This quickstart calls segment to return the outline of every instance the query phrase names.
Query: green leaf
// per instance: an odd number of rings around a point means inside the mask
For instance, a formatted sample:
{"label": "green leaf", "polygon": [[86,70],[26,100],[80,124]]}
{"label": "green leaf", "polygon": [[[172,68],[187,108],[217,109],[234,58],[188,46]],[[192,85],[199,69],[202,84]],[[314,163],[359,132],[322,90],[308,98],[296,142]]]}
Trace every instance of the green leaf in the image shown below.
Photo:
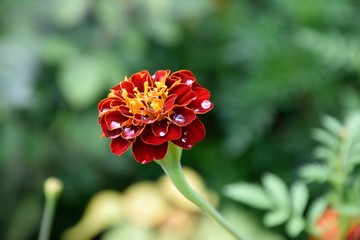
{"label": "green leaf", "polygon": [[318,220],[325,210],[328,204],[328,201],[323,197],[319,197],[321,198],[316,199],[310,206],[307,216],[307,220],[310,225],[310,226],[314,230],[316,221]]}
{"label": "green leaf", "polygon": [[263,184],[270,198],[276,207],[280,209],[284,209],[288,211],[289,213],[290,209],[290,199],[288,190],[286,186],[286,185],[282,179],[275,175],[270,173],[268,173],[263,176],[262,181]]}
{"label": "green leaf", "polygon": [[308,164],[300,168],[299,173],[299,175],[307,181],[310,182],[324,182],[328,180],[330,176],[331,170],[327,165],[321,164]]}
{"label": "green leaf", "polygon": [[268,227],[278,226],[279,225],[285,223],[289,216],[289,212],[285,210],[278,209],[276,210],[266,213],[263,219],[264,224]]}
{"label": "green leaf", "polygon": [[331,116],[327,115],[323,117],[321,123],[322,121],[323,126],[330,131],[336,136],[342,131],[343,127],[343,126],[340,121],[339,121],[335,118]]}
{"label": "green leaf", "polygon": [[309,197],[309,193],[305,183],[301,181],[297,180],[292,186],[290,191],[292,200],[293,211],[293,215],[302,216],[303,213],[307,204]]}
{"label": "green leaf", "polygon": [[286,227],[286,231],[289,236],[293,238],[296,237],[304,230],[305,226],[305,222],[303,218],[299,216],[300,217],[293,217],[287,222]]}
{"label": "green leaf", "polygon": [[272,205],[268,195],[266,193],[262,188],[261,186],[255,184],[243,183],[237,183],[235,184],[231,184],[225,187],[225,195],[232,199],[256,208],[263,209],[271,209]]}
{"label": "green leaf", "polygon": [[329,147],[330,148],[337,148],[339,144],[339,140],[337,136],[332,134],[325,130],[321,129],[315,129],[313,132],[313,138],[319,142]]}

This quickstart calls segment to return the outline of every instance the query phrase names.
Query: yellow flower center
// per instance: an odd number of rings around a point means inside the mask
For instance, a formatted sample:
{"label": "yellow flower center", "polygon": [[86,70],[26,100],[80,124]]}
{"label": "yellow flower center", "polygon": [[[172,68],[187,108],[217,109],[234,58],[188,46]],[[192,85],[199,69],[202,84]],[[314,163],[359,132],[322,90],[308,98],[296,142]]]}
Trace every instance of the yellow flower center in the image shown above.
{"label": "yellow flower center", "polygon": [[136,86],[134,89],[135,97],[129,96],[128,92],[123,88],[121,94],[124,99],[127,106],[132,114],[140,114],[143,116],[148,116],[152,118],[159,117],[163,113],[163,109],[166,98],[168,95],[168,89],[165,84],[166,78],[164,78],[160,81],[154,82],[154,86],[149,86],[149,82],[148,84],[147,80],[144,84],[144,91],[140,92]]}

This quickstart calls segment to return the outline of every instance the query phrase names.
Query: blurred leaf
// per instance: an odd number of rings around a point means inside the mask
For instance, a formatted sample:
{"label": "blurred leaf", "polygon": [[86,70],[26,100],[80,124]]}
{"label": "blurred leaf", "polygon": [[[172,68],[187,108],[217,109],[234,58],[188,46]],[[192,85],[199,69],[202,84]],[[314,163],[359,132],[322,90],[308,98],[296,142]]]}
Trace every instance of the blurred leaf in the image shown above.
{"label": "blurred leaf", "polygon": [[262,188],[261,186],[255,184],[245,183],[238,183],[234,184],[231,184],[225,187],[225,195],[232,199],[259,209],[271,209],[272,205],[268,195],[266,193]]}
{"label": "blurred leaf", "polygon": [[306,180],[306,181],[311,182],[315,181],[316,182],[325,182],[330,176],[331,170],[327,165],[323,164],[317,164],[313,163],[315,164],[308,164],[306,165],[301,167],[299,171],[300,176]]}
{"label": "blurred leaf", "polygon": [[70,39],[60,36],[53,36],[43,40],[43,46],[41,49],[42,58],[47,62],[54,64],[60,64],[64,61],[70,59],[78,54],[80,50]]}
{"label": "blurred leaf", "polygon": [[272,227],[277,226],[286,222],[289,216],[289,212],[283,209],[276,209],[276,210],[266,213],[263,219],[264,224],[268,227]]}
{"label": "blurred leaf", "polygon": [[343,129],[343,127],[340,121],[339,121],[335,118],[331,116],[327,115],[323,117],[321,123],[322,121],[323,126],[327,129],[331,131],[335,136],[338,136],[341,132]]}
{"label": "blurred leaf", "polygon": [[[312,134],[314,139],[330,148],[336,149],[339,145],[339,140],[337,137],[337,135],[330,134],[329,132],[322,129],[315,129]],[[335,133],[338,134],[338,132]]]}
{"label": "blurred leaf", "polygon": [[91,3],[91,0],[55,0],[54,5],[52,9],[54,14],[54,17],[57,23],[58,24],[63,27],[71,27],[79,23],[84,18]]}
{"label": "blurred leaf", "polygon": [[323,197],[321,197],[317,199],[310,205],[307,215],[307,223],[308,223],[311,230],[314,231],[316,222],[324,212],[325,211],[328,204],[328,201]]}
{"label": "blurred leaf", "polygon": [[273,203],[277,208],[281,209],[285,212],[289,213],[290,209],[290,204],[289,206],[290,199],[289,192],[286,185],[282,179],[275,175],[271,173],[266,173],[262,178],[262,182],[268,195]]}
{"label": "blurred leaf", "polygon": [[[297,180],[291,187],[290,191],[292,200],[293,211],[293,215],[300,217],[303,213],[307,204],[309,197],[309,193],[305,183],[299,180]],[[295,220],[293,221],[297,221],[299,220]]]}
{"label": "blurred leaf", "polygon": [[298,217],[294,217],[290,218],[286,225],[286,231],[289,236],[293,238],[296,237],[304,230],[305,226],[305,222],[303,218],[299,216]]}
{"label": "blurred leaf", "polygon": [[95,102],[105,91],[107,87],[107,81],[106,62],[99,58],[95,56],[74,57],[63,63],[59,78],[59,86],[65,99],[66,99],[73,108],[79,109],[87,107],[91,104]]}

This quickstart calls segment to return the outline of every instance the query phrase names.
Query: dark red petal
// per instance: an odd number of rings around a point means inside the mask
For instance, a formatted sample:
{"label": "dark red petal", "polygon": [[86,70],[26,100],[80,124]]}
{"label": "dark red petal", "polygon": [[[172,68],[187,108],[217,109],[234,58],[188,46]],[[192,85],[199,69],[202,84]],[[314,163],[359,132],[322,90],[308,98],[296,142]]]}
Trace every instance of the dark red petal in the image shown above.
{"label": "dark red petal", "polygon": [[134,114],[134,119],[135,119],[140,122],[146,124],[150,124],[156,121],[157,120],[151,117],[152,116],[144,115],[137,113],[138,114]]}
{"label": "dark red petal", "polygon": [[210,92],[206,89],[202,87],[196,87],[191,90],[194,90],[196,92],[197,96],[194,100],[187,105],[187,107],[193,109],[197,114],[201,114],[205,113],[209,111],[213,108],[213,103],[209,101],[210,96]]}
{"label": "dark red petal", "polygon": [[115,110],[108,112],[104,117],[105,122],[108,129],[111,130],[121,128],[123,122],[125,122],[129,118],[123,115],[118,111],[113,111]]}
{"label": "dark red petal", "polygon": [[132,143],[120,137],[117,138],[113,139],[112,138],[110,145],[110,146],[112,153],[113,153],[120,156],[122,154],[128,149],[131,144]]}
{"label": "dark red petal", "polygon": [[153,145],[159,145],[172,140],[180,138],[181,134],[181,129],[180,127],[173,124],[170,124],[166,130],[166,132],[159,132],[159,135],[156,136],[150,126],[147,127],[140,136],[143,141],[148,144]]}
{"label": "dark red petal", "polygon": [[118,84],[116,85],[111,88],[110,89],[110,90],[117,91],[121,89],[121,88],[120,84]]}
{"label": "dark red petal", "polygon": [[163,119],[165,120],[155,122],[151,125],[151,129],[153,133],[156,137],[161,137],[165,136],[168,131],[169,124],[170,124],[168,120],[167,119]]}
{"label": "dark red petal", "polygon": [[104,116],[99,118],[99,123],[102,129],[103,134],[108,138],[115,138],[119,137],[122,131],[121,127],[113,130],[109,130],[108,127],[108,126],[105,121],[105,117]]}
{"label": "dark red petal", "polygon": [[165,102],[163,108],[164,114],[166,113],[173,108],[175,101],[177,97],[175,94],[173,94],[169,96],[165,99]]}
{"label": "dark red petal", "polygon": [[179,77],[181,80],[181,82],[186,84],[190,86],[197,81],[196,80],[196,79],[192,72],[188,70],[182,70],[175,72],[170,76],[173,77]]}
{"label": "dark red petal", "polygon": [[166,142],[160,145],[150,145],[145,143],[139,138],[138,137],[134,143],[133,142],[132,150],[136,161],[142,164],[146,164],[154,160],[155,159],[163,159],[167,153],[168,143]]}
{"label": "dark red petal", "polygon": [[169,76],[170,70],[160,70],[156,72],[155,72],[153,76],[152,77],[152,78],[154,82],[159,81],[160,81],[165,77]]}
{"label": "dark red petal", "polygon": [[151,87],[153,86],[151,77],[148,71],[145,70],[138,73],[133,74],[130,79],[130,80],[139,91],[140,92],[144,92],[144,84],[146,81],[149,82],[149,86]]}
{"label": "dark red petal", "polygon": [[190,89],[192,88],[185,84],[179,84],[169,89],[169,94],[175,94],[177,97],[175,101],[176,106],[177,105],[184,106],[190,103],[197,95],[194,91],[193,91]]}
{"label": "dark red petal", "polygon": [[106,99],[103,99],[99,102],[98,107],[98,112],[100,115],[110,110],[111,108],[111,106],[110,105],[112,100],[108,98],[104,98]]}
{"label": "dark red petal", "polygon": [[[123,90],[124,88],[128,94],[129,97],[134,97],[135,95],[134,89],[135,87],[133,83],[129,81],[124,81],[120,83],[120,84]],[[120,91],[119,91],[120,93],[122,92]]]}
{"label": "dark red petal", "polygon": [[170,114],[170,120],[175,124],[182,127],[183,126],[185,126],[192,122],[195,118],[196,120],[196,115],[193,110],[183,107],[179,107],[181,108],[176,108],[175,107],[174,112],[171,116]]}
{"label": "dark red petal", "polygon": [[130,109],[126,106],[120,106],[119,109],[120,112],[124,115],[128,117],[132,117],[133,115],[130,111]]}
{"label": "dark red petal", "polygon": [[145,125],[143,126],[138,126],[130,125],[125,127],[124,127],[122,132],[121,135],[124,139],[133,139],[141,134],[145,127]]}
{"label": "dark red petal", "polygon": [[197,118],[185,127],[182,128],[182,134],[180,138],[172,141],[174,144],[185,149],[190,149],[194,146],[195,142],[199,142],[203,140],[205,136],[205,130],[204,126],[201,121]]}

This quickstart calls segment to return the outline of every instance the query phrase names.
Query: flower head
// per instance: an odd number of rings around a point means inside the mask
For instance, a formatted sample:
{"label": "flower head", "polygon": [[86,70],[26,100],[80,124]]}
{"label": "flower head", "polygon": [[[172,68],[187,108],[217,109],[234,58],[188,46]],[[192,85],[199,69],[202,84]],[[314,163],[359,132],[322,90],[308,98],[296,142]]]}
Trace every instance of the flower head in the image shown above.
{"label": "flower head", "polygon": [[197,118],[197,114],[203,114],[209,111],[213,108],[213,104],[209,100],[210,96],[210,92],[199,84],[191,71],[185,70],[178,71],[171,74],[169,70],[160,70],[151,76],[149,72],[145,70],[134,74],[130,78],[126,78],[117,85],[111,88],[107,98],[101,100],[98,106],[99,120],[104,136],[111,139],[110,147],[113,154],[122,155],[132,144],[132,150],[136,161],[145,164],[157,159],[163,159],[167,153],[168,141],[184,149],[191,149],[195,143],[201,141],[205,136],[205,130],[201,121]]}

